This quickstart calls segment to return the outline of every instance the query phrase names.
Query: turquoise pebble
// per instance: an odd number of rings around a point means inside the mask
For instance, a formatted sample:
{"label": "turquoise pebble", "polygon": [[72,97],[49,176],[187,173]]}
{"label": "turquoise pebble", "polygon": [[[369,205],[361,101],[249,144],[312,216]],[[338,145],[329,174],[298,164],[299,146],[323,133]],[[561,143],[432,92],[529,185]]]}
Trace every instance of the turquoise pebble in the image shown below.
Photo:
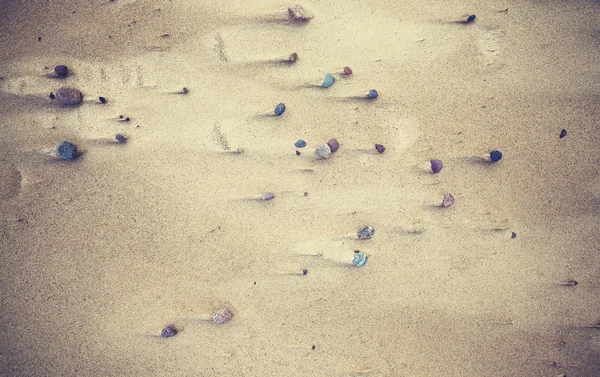
{"label": "turquoise pebble", "polygon": [[325,76],[323,81],[321,85],[322,87],[327,88],[331,86],[335,81],[335,80],[332,74],[328,73]]}
{"label": "turquoise pebble", "polygon": [[59,143],[57,147],[57,152],[60,157],[65,160],[72,160],[76,158],[77,156],[77,149],[76,145],[66,141],[62,141],[64,142]]}
{"label": "turquoise pebble", "polygon": [[373,90],[370,90],[367,96],[370,99],[374,99],[378,97],[378,92],[376,90],[372,89]]}
{"label": "turquoise pebble", "polygon": [[285,112],[286,108],[285,104],[281,103],[275,107],[275,108],[274,112],[276,116],[280,116]]}
{"label": "turquoise pebble", "polygon": [[355,255],[352,264],[357,267],[362,267],[366,265],[368,258],[368,256],[364,253],[358,253],[356,254]]}
{"label": "turquoise pebble", "polygon": [[303,140],[301,139],[297,141],[294,145],[298,148],[302,148],[306,147],[307,143]]}

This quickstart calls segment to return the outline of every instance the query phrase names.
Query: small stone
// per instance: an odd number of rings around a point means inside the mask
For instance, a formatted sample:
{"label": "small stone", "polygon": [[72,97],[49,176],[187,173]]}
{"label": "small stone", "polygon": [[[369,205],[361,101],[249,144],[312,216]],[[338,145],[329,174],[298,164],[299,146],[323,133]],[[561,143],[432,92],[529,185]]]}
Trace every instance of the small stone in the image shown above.
{"label": "small stone", "polygon": [[343,68],[343,74],[346,75],[352,75],[353,71],[352,71],[351,67],[346,66],[346,67]]}
{"label": "small stone", "polygon": [[362,267],[366,265],[368,258],[368,256],[364,253],[358,253],[354,255],[354,256],[352,264],[357,267]]}
{"label": "small stone", "polygon": [[384,146],[380,144],[375,144],[375,148],[377,151],[377,152],[381,154],[382,152],[383,154],[386,149],[385,146]]}
{"label": "small stone", "polygon": [[99,101],[103,104],[105,104],[107,101],[105,97],[99,97]]}
{"label": "small stone", "polygon": [[51,99],[55,99],[56,98],[54,94],[54,93],[51,92],[49,95],[50,100]]}
{"label": "small stone", "polygon": [[57,145],[57,154],[64,160],[73,160],[77,157],[78,153],[77,146],[67,141],[63,141]]}
{"label": "small stone", "polygon": [[330,148],[331,152],[334,153],[339,149],[339,142],[334,138],[332,139],[330,139],[327,144]]}
{"label": "small stone", "polygon": [[116,137],[116,140],[120,143],[124,143],[128,140],[127,139],[124,135],[120,134],[116,134],[115,139]]}
{"label": "small stone", "polygon": [[307,143],[304,140],[300,139],[297,141],[296,141],[294,145],[298,148],[302,148],[306,147]]}
{"label": "small stone", "polygon": [[476,19],[476,15],[470,15],[467,19],[467,23],[471,23],[472,22]]}
{"label": "small stone", "polygon": [[433,159],[434,160],[430,160],[431,168],[432,172],[437,174],[438,173],[442,170],[443,166],[442,162],[441,160]]}
{"label": "small stone", "polygon": [[295,63],[298,58],[298,54],[294,52],[289,55],[288,60],[291,63]]}
{"label": "small stone", "polygon": [[490,160],[493,162],[497,162],[501,160],[503,155],[501,154],[503,153],[497,150],[494,150],[490,152]]}
{"label": "small stone", "polygon": [[178,331],[179,330],[175,329],[172,325],[170,325],[162,329],[161,336],[161,337],[166,338],[168,338],[177,335]]}
{"label": "small stone", "polygon": [[269,192],[264,192],[261,196],[261,200],[266,201],[270,200],[276,197],[275,196],[273,193]]}
{"label": "small stone", "polygon": [[513,239],[517,237],[517,234],[514,232],[511,233],[511,238],[513,238]]}
{"label": "small stone", "polygon": [[276,116],[280,116],[284,113],[286,109],[286,105],[282,103],[279,103],[275,108],[274,112]]}
{"label": "small stone", "polygon": [[315,149],[315,155],[320,159],[328,159],[331,155],[332,153],[330,148],[329,145],[325,144],[319,144]]}
{"label": "small stone", "polygon": [[372,89],[372,91],[371,89],[367,95],[368,98],[371,99],[376,99],[378,96],[378,92],[374,89]]}
{"label": "small stone", "polygon": [[303,271],[303,275],[307,275],[308,271],[309,270],[305,269]]}
{"label": "small stone", "polygon": [[183,93],[186,94],[189,92],[188,88],[186,87],[185,86],[182,90]]}
{"label": "small stone", "polygon": [[83,99],[83,93],[77,89],[73,88],[62,87],[56,91],[56,97],[61,104],[68,106],[73,106],[81,104]]}
{"label": "small stone", "polygon": [[68,73],[68,68],[64,65],[57,65],[54,70],[55,70],[56,75],[59,77],[66,77]]}
{"label": "small stone", "polygon": [[445,195],[442,202],[442,207],[445,208],[452,206],[455,202],[455,200],[453,196],[449,193]]}
{"label": "small stone", "polygon": [[357,233],[358,238],[362,240],[366,240],[370,239],[373,235],[374,234],[374,230],[372,227],[368,226],[366,226],[359,230]]}
{"label": "small stone", "polygon": [[297,4],[294,5],[288,8],[288,10],[289,18],[296,21],[301,21],[305,22],[311,19],[312,17],[301,5]]}
{"label": "small stone", "polygon": [[296,155],[299,156],[301,155],[301,152],[297,150],[296,151]]}
{"label": "small stone", "polygon": [[321,86],[325,88],[332,86],[335,81],[335,79],[331,73],[326,73],[326,74],[322,83]]}
{"label": "small stone", "polygon": [[229,321],[232,317],[232,313],[227,309],[219,309],[212,314],[212,322],[215,324],[223,324],[229,322]]}
{"label": "small stone", "polygon": [[564,138],[567,134],[567,131],[564,129],[562,129],[560,134],[560,138]]}

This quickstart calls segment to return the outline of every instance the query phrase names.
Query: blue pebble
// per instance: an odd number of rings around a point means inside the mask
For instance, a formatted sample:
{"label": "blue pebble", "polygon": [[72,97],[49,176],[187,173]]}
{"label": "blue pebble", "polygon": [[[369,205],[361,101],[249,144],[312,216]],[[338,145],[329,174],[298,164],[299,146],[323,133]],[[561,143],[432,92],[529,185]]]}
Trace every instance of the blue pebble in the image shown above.
{"label": "blue pebble", "polygon": [[368,258],[368,256],[364,253],[356,253],[354,257],[352,264],[357,267],[362,267],[366,265]]}
{"label": "blue pebble", "polygon": [[307,143],[303,140],[301,139],[297,141],[294,145],[298,148],[302,148],[306,147]]}
{"label": "blue pebble", "polygon": [[332,74],[331,73],[327,73],[325,76],[323,81],[321,85],[322,87],[327,88],[331,86],[332,86],[335,81],[335,80]]}
{"label": "blue pebble", "polygon": [[502,154],[501,152],[497,150],[494,150],[490,152],[490,158],[492,162],[497,162],[501,160],[502,158]]}
{"label": "blue pebble", "polygon": [[117,134],[115,137],[118,142],[121,143],[125,143],[127,139],[124,135],[120,134]]}
{"label": "blue pebble", "polygon": [[275,108],[274,112],[276,116],[280,116],[285,112],[286,108],[285,104],[281,103],[275,107]]}
{"label": "blue pebble", "polygon": [[178,330],[174,328],[175,327],[168,325],[170,326],[165,327],[161,332],[161,337],[166,338],[168,338],[177,335],[178,331]]}
{"label": "blue pebble", "polygon": [[76,158],[77,156],[77,146],[69,142],[66,141],[60,142],[57,147],[57,152],[60,157],[65,160],[72,160]]}
{"label": "blue pebble", "polygon": [[373,90],[370,90],[367,96],[370,99],[374,99],[378,97],[378,93],[375,89],[371,89]]}

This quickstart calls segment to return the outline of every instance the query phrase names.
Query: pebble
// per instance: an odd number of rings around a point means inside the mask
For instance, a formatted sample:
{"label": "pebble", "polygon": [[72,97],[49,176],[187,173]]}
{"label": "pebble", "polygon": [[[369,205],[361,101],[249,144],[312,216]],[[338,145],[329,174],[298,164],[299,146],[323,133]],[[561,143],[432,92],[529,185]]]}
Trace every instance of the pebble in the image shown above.
{"label": "pebble", "polygon": [[308,271],[309,270],[305,269],[303,271],[303,275],[307,275]]}
{"label": "pebble", "polygon": [[335,81],[335,79],[331,73],[326,73],[326,74],[322,83],[321,86],[325,88],[332,86]]}
{"label": "pebble", "polygon": [[295,151],[297,152],[295,152],[297,156],[300,156],[301,154],[301,152],[297,150]]}
{"label": "pebble", "polygon": [[443,165],[441,160],[433,159],[434,160],[430,160],[432,172],[437,174],[438,173],[442,170],[443,166]]}
{"label": "pebble", "polygon": [[57,76],[60,77],[66,77],[68,73],[68,68],[64,65],[57,65],[54,70]]}
{"label": "pebble", "polygon": [[173,326],[169,325],[163,329],[162,328],[161,337],[166,338],[168,338],[177,335],[178,331]]}
{"label": "pebble", "polygon": [[497,162],[501,160],[503,155],[501,154],[503,153],[497,150],[494,150],[490,152],[490,160],[493,162]]}
{"label": "pebble", "polygon": [[296,141],[294,145],[298,148],[302,148],[306,147],[307,143],[304,140],[300,139],[297,141]]}
{"label": "pebble", "polygon": [[374,89],[372,89],[372,91],[371,89],[367,95],[368,98],[370,99],[374,99],[378,97],[378,92]]}
{"label": "pebble", "polygon": [[334,138],[332,139],[330,139],[327,144],[330,148],[331,152],[334,153],[339,149],[339,142]]}
{"label": "pebble", "polygon": [[375,148],[377,151],[377,152],[381,154],[382,152],[383,154],[386,149],[385,146],[384,146],[380,144],[375,144]]}
{"label": "pebble", "polygon": [[362,240],[366,240],[370,239],[373,235],[374,234],[374,230],[372,227],[368,226],[366,226],[359,230],[357,233],[358,238]]}
{"label": "pebble", "polygon": [[352,71],[351,67],[346,66],[346,67],[343,68],[343,74],[346,75],[352,75],[353,71]]}
{"label": "pebble", "polygon": [[105,104],[107,101],[105,97],[99,97],[99,101],[103,104]]}
{"label": "pebble", "polygon": [[266,201],[270,200],[276,197],[275,196],[273,193],[269,192],[264,192],[261,196],[261,200]]}
{"label": "pebble", "polygon": [[128,140],[127,139],[124,135],[120,134],[116,134],[115,139],[116,137],[116,140],[120,143],[124,143]]}
{"label": "pebble", "polygon": [[284,113],[286,109],[286,105],[282,103],[279,103],[275,108],[274,112],[276,116],[280,116]]}
{"label": "pebble", "polygon": [[56,97],[61,104],[68,106],[73,106],[81,104],[83,99],[83,93],[77,89],[73,88],[62,87],[56,91]]}
{"label": "pebble", "polygon": [[215,324],[223,324],[228,322],[230,321],[232,317],[232,313],[227,309],[219,309],[212,314],[212,322]]}
{"label": "pebble", "polygon": [[189,92],[188,88],[186,87],[185,86],[182,90],[183,93],[186,94]]}
{"label": "pebble", "polygon": [[513,238],[513,239],[517,237],[517,234],[514,232],[511,233],[511,238]]}
{"label": "pebble", "polygon": [[364,253],[358,253],[354,255],[354,256],[352,264],[357,267],[362,267],[366,265],[368,258],[368,256]]}
{"label": "pebble", "polygon": [[57,145],[57,149],[56,149],[59,156],[64,160],[74,160],[77,156],[78,153],[77,146],[67,141],[63,141]]}
{"label": "pebble", "polygon": [[445,208],[452,206],[455,202],[455,200],[453,196],[449,193],[445,195],[442,202],[442,207]]}
{"label": "pebble", "polygon": [[288,8],[288,14],[290,19],[297,21],[307,21],[311,19],[312,17],[301,5],[297,4],[294,5]]}
{"label": "pebble", "polygon": [[288,60],[291,63],[295,63],[298,58],[298,54],[294,52],[289,55]]}
{"label": "pebble", "polygon": [[471,23],[472,22],[476,19],[476,15],[470,15],[467,19],[467,23]]}
{"label": "pebble", "polygon": [[320,159],[328,159],[331,155],[332,153],[330,148],[329,145],[325,144],[319,144],[315,149],[315,155]]}
{"label": "pebble", "polygon": [[562,129],[560,134],[560,138],[564,138],[567,134],[567,133],[566,129]]}

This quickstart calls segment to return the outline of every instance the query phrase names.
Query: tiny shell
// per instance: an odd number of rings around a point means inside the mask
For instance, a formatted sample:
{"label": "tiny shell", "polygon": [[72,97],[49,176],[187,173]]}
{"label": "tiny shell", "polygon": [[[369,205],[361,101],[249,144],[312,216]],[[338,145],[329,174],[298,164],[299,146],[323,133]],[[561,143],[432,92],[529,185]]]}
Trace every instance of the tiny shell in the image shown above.
{"label": "tiny shell", "polygon": [[73,88],[68,88],[64,87],[56,90],[56,97],[61,104],[68,106],[73,106],[81,104],[83,99],[83,93],[77,89]]}
{"label": "tiny shell", "polygon": [[312,17],[301,5],[297,4],[294,5],[288,8],[288,10],[289,18],[293,20],[300,21],[307,21],[311,19]]}
{"label": "tiny shell", "polygon": [[320,159],[328,159],[331,155],[332,153],[330,148],[329,145],[325,144],[319,144],[315,149],[315,155]]}
{"label": "tiny shell", "polygon": [[374,234],[374,230],[372,227],[368,226],[366,226],[359,230],[357,233],[358,238],[362,240],[366,240],[370,239],[373,235]]}
{"label": "tiny shell", "polygon": [[329,143],[327,143],[330,148],[331,152],[334,153],[339,149],[339,142],[334,138],[331,139],[327,142]]}
{"label": "tiny shell", "polygon": [[386,149],[385,146],[384,146],[380,144],[375,144],[375,148],[379,154],[384,153],[385,149]]}
{"label": "tiny shell", "polygon": [[178,330],[173,327],[172,325],[168,325],[168,326],[162,329],[161,333],[161,337],[166,338],[168,338],[177,335],[178,331]]}
{"label": "tiny shell", "polygon": [[442,170],[443,165],[441,160],[436,159],[432,159],[431,161],[430,159],[431,168],[432,172],[437,174],[438,173]]}
{"label": "tiny shell", "polygon": [[451,206],[455,203],[455,200],[453,196],[449,193],[445,195],[443,199],[442,204],[441,206],[445,208]]}
{"label": "tiny shell", "polygon": [[273,193],[269,192],[264,192],[261,196],[261,200],[267,201],[273,199],[275,197]]}
{"label": "tiny shell", "polygon": [[366,265],[368,258],[368,256],[364,253],[358,253],[354,255],[354,256],[352,264],[357,267],[362,267]]}
{"label": "tiny shell", "polygon": [[215,324],[222,324],[226,323],[230,321],[232,317],[232,313],[227,309],[219,309],[212,314],[212,322]]}

